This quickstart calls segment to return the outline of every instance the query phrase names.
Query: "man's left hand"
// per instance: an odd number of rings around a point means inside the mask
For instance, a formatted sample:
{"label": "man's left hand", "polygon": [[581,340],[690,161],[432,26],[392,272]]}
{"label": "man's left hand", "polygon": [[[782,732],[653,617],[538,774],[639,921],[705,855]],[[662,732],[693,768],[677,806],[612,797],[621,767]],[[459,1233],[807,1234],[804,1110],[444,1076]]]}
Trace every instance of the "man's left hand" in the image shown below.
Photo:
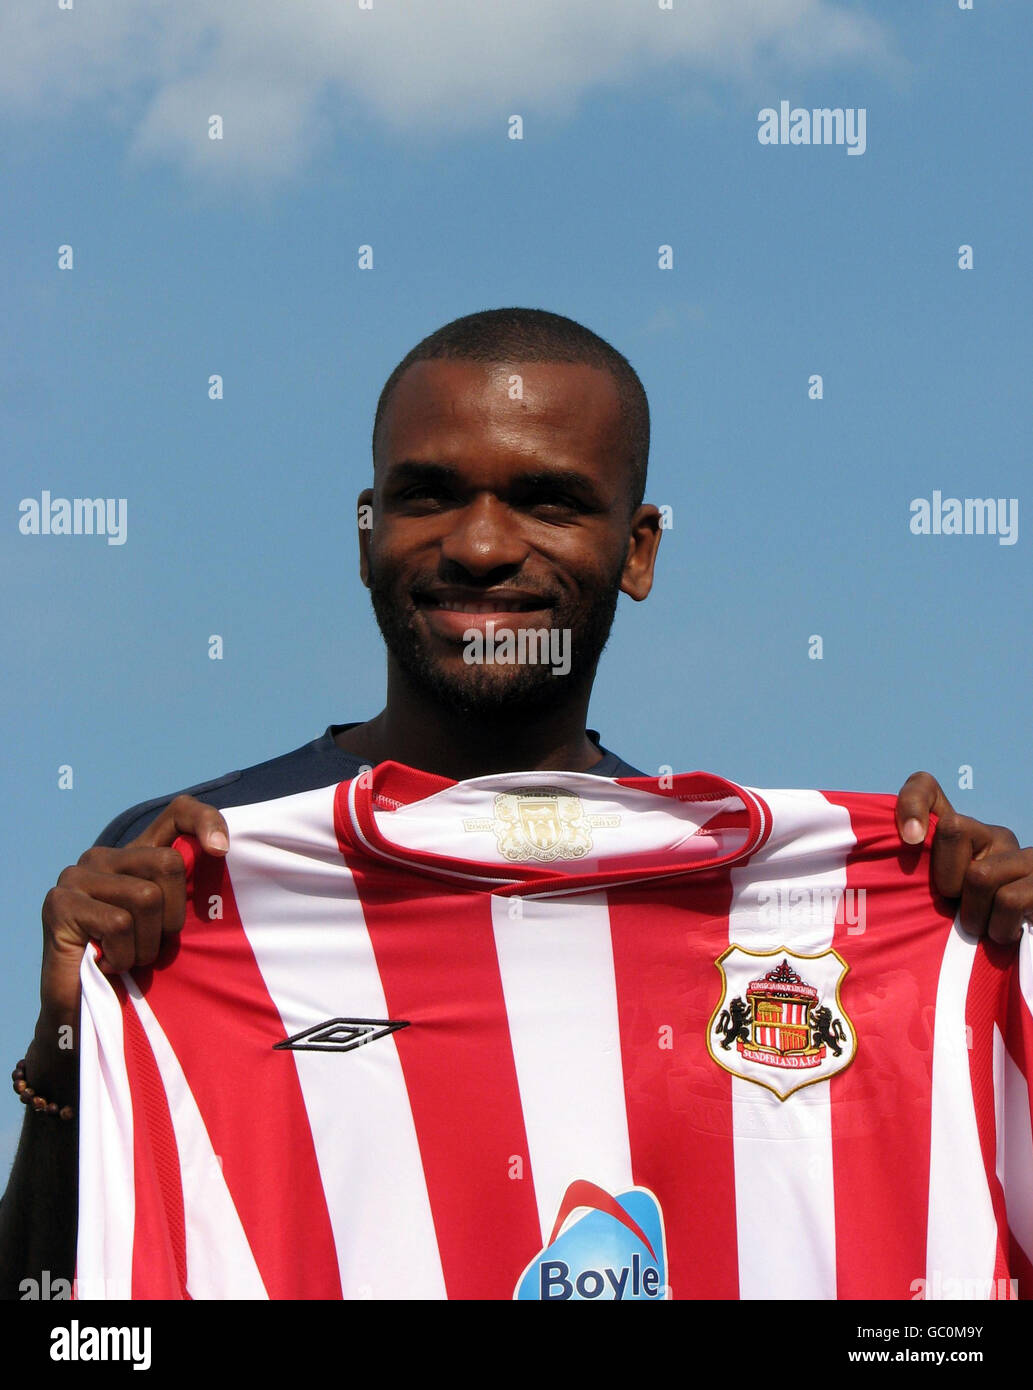
{"label": "man's left hand", "polygon": [[1024,921],[1033,922],[1033,848],[1021,849],[1015,835],[1005,827],[986,824],[956,812],[932,774],[918,771],[909,777],[898,794],[896,809],[897,829],[906,844],[920,844],[925,839],[930,813],[938,818],[931,849],[933,885],[942,896],[960,900],[960,923],[972,935],[987,935],[998,944],[1018,941]]}

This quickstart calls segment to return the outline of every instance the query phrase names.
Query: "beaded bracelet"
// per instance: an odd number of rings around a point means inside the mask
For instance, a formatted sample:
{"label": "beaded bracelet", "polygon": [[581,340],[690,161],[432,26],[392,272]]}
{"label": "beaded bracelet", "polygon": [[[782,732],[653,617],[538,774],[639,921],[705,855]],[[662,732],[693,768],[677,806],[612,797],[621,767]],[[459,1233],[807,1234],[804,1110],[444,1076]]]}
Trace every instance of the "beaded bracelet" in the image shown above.
{"label": "beaded bracelet", "polygon": [[27,1084],[25,1074],[25,1059],[21,1059],[12,1072],[13,1087],[23,1104],[30,1105],[35,1113],[56,1116],[65,1121],[70,1121],[74,1114],[73,1107],[66,1105],[61,1107],[39,1095]]}

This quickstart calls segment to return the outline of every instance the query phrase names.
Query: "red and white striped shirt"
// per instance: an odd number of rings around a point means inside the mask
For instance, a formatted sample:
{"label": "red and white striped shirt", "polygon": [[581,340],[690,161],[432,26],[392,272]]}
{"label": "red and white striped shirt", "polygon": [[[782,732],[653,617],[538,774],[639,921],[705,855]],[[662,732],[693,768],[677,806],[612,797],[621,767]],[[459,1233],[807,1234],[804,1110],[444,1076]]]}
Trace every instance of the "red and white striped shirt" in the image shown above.
{"label": "red and white striped shirt", "polygon": [[[88,951],[82,969],[79,1297],[512,1299],[519,1297],[829,1298],[999,1297],[1033,1293],[1033,1144],[1028,1077],[1033,1056],[1033,956],[1028,929],[1018,950],[968,937],[929,887],[928,849],[900,845],[891,796],[742,788],[708,773],[615,780],[568,772],[501,774],[457,783],[388,762],[349,783],[225,811],[232,848],[224,861],[181,839],[189,880],[187,924],[154,967],[107,980]],[[572,1235],[592,1269],[632,1272],[577,1281],[576,1259],[553,1248],[587,1208],[603,1237]]]}

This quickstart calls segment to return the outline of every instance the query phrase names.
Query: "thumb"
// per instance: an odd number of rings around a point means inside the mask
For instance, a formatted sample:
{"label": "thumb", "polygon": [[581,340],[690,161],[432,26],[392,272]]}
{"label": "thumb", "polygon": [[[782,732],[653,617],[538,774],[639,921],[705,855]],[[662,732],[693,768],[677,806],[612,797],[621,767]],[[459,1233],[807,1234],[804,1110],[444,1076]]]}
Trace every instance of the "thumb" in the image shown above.
{"label": "thumb", "polygon": [[906,844],[920,845],[926,837],[931,814],[938,818],[952,812],[953,808],[937,780],[929,772],[919,771],[910,775],[898,793],[895,813],[898,832]]}

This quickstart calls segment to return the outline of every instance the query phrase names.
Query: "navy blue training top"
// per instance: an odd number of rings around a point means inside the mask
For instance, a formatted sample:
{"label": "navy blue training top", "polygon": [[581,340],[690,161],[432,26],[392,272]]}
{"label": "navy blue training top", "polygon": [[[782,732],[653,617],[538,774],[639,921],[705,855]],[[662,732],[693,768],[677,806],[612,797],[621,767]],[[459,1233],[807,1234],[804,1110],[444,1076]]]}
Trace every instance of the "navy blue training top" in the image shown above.
{"label": "navy blue training top", "polygon": [[[357,726],[352,724],[331,725],[321,736],[296,750],[259,764],[134,806],[118,816],[106,826],[95,842],[96,846],[123,847],[137,837],[177,795],[186,794],[218,809],[261,802],[338,783],[355,777],[370,762],[339,748],[333,740],[337,733]],[[604,777],[630,777],[645,775],[602,746],[597,731],[587,730],[588,736],[599,748],[602,758],[587,772]]]}

